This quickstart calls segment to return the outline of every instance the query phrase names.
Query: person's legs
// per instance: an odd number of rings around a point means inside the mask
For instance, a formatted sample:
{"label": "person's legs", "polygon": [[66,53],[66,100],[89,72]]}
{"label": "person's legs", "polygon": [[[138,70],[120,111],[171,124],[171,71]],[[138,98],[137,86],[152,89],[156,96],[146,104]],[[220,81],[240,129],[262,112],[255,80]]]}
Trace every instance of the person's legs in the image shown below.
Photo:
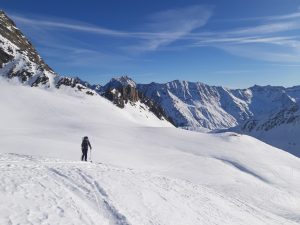
{"label": "person's legs", "polygon": [[81,160],[83,161],[87,161],[87,149],[83,149],[82,152],[82,156]]}
{"label": "person's legs", "polygon": [[85,161],[87,161],[87,151],[85,151]]}
{"label": "person's legs", "polygon": [[84,149],[84,161],[87,161],[87,154],[88,150],[86,149]]}

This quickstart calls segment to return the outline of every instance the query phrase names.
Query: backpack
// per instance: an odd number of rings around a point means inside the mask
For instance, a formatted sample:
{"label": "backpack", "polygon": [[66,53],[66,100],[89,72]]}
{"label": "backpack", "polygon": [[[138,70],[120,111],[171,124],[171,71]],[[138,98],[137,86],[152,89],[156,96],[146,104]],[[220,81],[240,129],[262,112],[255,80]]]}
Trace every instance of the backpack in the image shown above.
{"label": "backpack", "polygon": [[86,138],[84,138],[82,142],[82,146],[81,144],[82,148],[83,149],[88,149],[89,144],[89,140]]}

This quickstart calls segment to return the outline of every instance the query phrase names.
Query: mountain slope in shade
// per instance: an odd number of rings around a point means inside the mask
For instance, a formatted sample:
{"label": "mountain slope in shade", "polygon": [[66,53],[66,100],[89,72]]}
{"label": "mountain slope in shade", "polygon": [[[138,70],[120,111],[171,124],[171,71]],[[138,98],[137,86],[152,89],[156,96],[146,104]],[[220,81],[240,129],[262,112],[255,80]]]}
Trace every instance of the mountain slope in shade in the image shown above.
{"label": "mountain slope in shade", "polygon": [[299,149],[300,143],[299,137],[300,131],[300,114],[299,107],[296,103],[295,105],[289,108],[284,109],[272,115],[262,119],[252,119],[248,120],[245,124],[227,130],[250,135],[272,145],[285,150],[299,157],[300,157],[300,153]]}
{"label": "mountain slope in shade", "polygon": [[[244,134],[248,134],[276,147],[280,148],[300,157],[300,152],[299,148],[300,144],[299,138],[300,132],[300,116],[299,105],[300,87],[296,86],[291,88],[276,87],[272,87],[259,87],[261,92],[265,92],[264,88],[275,89],[278,93],[278,99],[280,99],[280,93],[287,98],[284,102],[285,104],[280,105],[270,112],[266,114],[262,113],[255,114],[253,117],[237,126],[224,131],[232,131]],[[260,108],[264,108],[268,104],[273,104],[274,100],[270,99]],[[271,96],[270,93],[267,97]]]}

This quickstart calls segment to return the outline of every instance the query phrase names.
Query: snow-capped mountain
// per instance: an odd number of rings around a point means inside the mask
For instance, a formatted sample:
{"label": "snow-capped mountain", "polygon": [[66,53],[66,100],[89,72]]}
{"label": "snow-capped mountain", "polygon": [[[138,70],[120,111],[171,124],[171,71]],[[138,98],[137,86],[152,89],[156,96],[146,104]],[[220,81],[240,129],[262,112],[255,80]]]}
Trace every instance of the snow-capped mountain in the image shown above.
{"label": "snow-capped mountain", "polygon": [[147,84],[140,84],[137,86],[139,91],[143,92],[147,96],[160,104],[167,113],[168,116],[172,118],[176,126],[181,127],[203,127],[211,130],[218,129],[222,129],[236,126],[253,117],[259,117],[271,114],[294,104],[295,101],[284,88],[268,86],[265,87],[255,86],[248,89],[238,89],[234,90],[222,87],[210,86],[202,83],[196,82],[180,81],[176,80],[165,84],[159,84],[155,83]]}
{"label": "snow-capped mountain", "polygon": [[131,78],[126,75],[125,76],[121,76],[119,77],[113,78],[104,86],[103,87],[103,91],[105,91],[109,89],[119,89],[130,86],[128,87],[136,88],[136,82]]}
{"label": "snow-capped mountain", "polygon": [[[165,110],[167,114],[174,122],[177,127],[202,127],[211,129],[231,127],[238,124],[237,120],[242,117],[248,117],[250,112],[247,111],[246,104],[233,96],[228,90],[221,88],[213,87],[200,83],[195,83],[184,81],[180,81],[176,80],[165,84],[160,84],[154,83],[143,85],[145,84],[138,84],[138,89],[148,97],[161,105],[161,107]],[[233,111],[240,116],[235,118],[230,111]]]}

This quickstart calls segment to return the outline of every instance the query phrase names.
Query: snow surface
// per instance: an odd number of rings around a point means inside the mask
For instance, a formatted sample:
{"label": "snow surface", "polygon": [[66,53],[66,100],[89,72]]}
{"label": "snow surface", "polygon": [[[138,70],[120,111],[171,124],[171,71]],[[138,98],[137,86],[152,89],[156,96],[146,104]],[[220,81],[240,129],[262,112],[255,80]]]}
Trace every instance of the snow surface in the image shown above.
{"label": "snow surface", "polygon": [[[130,224],[135,225],[152,224],[187,225],[210,224],[248,225],[259,224],[300,224],[300,159],[248,136],[233,133],[217,134],[206,134],[177,129],[169,124],[154,117],[144,118],[136,115],[136,111],[119,109],[100,96],[87,96],[83,94],[54,89],[45,90],[16,85],[0,81],[0,144],[1,148],[0,155],[0,224]],[[88,135],[93,147],[92,154],[93,163],[79,162],[81,137]]]}

